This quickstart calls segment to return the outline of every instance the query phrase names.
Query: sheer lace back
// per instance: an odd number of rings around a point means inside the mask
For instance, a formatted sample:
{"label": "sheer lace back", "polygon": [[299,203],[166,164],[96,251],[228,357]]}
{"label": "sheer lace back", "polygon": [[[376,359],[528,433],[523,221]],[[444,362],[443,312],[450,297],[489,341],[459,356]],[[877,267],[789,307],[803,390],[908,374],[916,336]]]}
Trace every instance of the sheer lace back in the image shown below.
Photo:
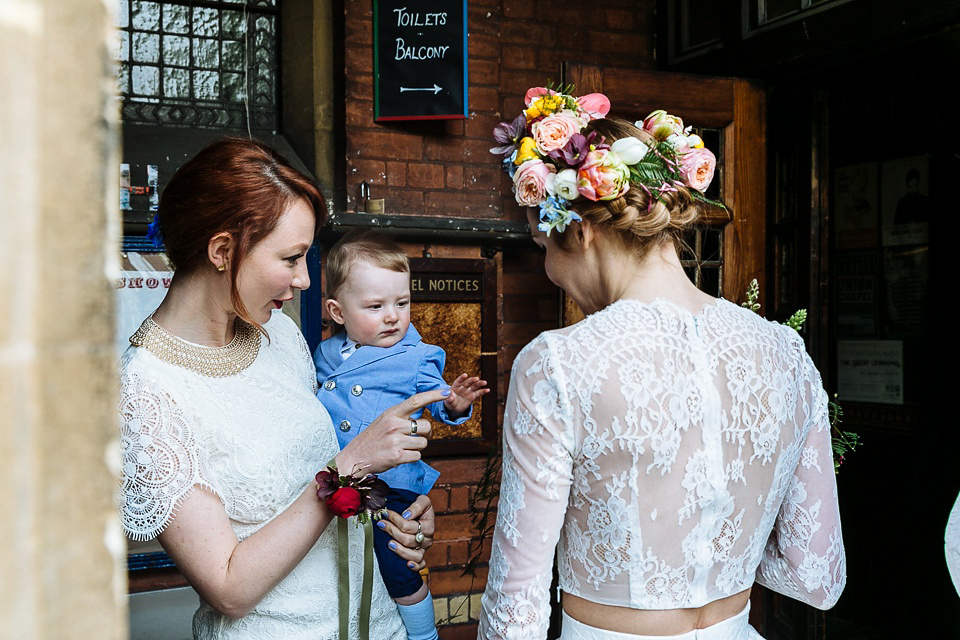
{"label": "sheer lace back", "polygon": [[781,592],[822,607],[832,605],[843,586],[844,574],[825,392],[797,334],[723,300],[695,315],[662,301],[649,304],[624,299],[572,327],[542,334],[522,351],[515,362],[504,422],[503,480],[482,624],[483,637],[515,637],[544,637],[553,546],[557,541],[561,589],[594,602],[640,609],[693,608],[750,587],[756,579]]}

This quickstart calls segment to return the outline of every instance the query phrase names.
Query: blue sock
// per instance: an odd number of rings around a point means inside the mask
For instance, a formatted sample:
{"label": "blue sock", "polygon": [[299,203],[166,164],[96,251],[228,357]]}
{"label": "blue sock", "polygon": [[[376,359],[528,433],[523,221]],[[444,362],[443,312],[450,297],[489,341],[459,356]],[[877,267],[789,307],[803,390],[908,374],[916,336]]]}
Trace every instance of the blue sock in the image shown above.
{"label": "blue sock", "polygon": [[423,601],[410,605],[398,605],[398,609],[408,635],[408,640],[436,640],[438,636],[435,620],[435,614],[432,596],[429,591]]}

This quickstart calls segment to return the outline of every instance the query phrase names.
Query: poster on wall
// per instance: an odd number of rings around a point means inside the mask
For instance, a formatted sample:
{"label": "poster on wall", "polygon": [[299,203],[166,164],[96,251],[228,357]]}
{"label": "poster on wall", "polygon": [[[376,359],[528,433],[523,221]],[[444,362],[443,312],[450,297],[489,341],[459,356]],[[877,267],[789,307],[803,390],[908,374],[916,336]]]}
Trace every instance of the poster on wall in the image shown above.
{"label": "poster on wall", "polygon": [[835,260],[836,273],[835,278],[836,293],[837,335],[841,337],[878,337],[878,297],[879,249],[859,251],[838,251]]}
{"label": "poster on wall", "polygon": [[888,337],[906,337],[921,336],[924,332],[928,312],[927,297],[929,281],[929,246],[907,247],[888,249],[884,251],[883,271],[886,297],[886,312],[884,318],[884,335]]}
{"label": "poster on wall", "polygon": [[467,97],[468,78],[467,69],[467,1],[428,0],[412,3],[402,0],[374,0],[374,108],[376,121],[467,119],[468,102]]}
{"label": "poster on wall", "polygon": [[129,337],[137,330],[144,319],[155,311],[166,294],[173,276],[164,254],[127,252],[122,254],[121,271],[114,285],[116,290],[116,311],[117,329],[115,340],[118,357],[129,347]]}
{"label": "poster on wall", "polygon": [[835,216],[837,249],[852,249],[876,247],[879,242],[879,196],[878,181],[879,165],[875,162],[838,168],[836,172]]}
{"label": "poster on wall", "polygon": [[904,364],[902,340],[838,340],[837,345],[837,359],[838,401],[843,402],[867,402],[902,405],[904,401],[903,388],[903,378]]}
{"label": "poster on wall", "polygon": [[928,242],[928,224],[933,202],[930,196],[929,161],[926,155],[883,162],[882,168],[882,185],[881,198],[884,246],[896,246],[912,244],[924,244]]}

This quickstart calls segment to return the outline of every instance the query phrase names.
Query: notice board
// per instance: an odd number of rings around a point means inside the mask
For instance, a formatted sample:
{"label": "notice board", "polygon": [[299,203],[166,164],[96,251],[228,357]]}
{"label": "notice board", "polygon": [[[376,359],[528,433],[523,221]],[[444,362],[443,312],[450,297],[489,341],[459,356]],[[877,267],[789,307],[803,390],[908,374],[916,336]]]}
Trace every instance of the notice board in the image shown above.
{"label": "notice board", "polygon": [[467,118],[468,101],[467,96],[467,0],[374,0],[374,75],[375,121],[447,119]]}

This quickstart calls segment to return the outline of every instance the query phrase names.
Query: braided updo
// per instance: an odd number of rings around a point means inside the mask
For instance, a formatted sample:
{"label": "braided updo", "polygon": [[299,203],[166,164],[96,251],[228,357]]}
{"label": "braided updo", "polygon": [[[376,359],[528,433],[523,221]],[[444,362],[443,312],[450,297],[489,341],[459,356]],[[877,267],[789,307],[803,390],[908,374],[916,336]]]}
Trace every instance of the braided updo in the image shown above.
{"label": "braided updo", "polygon": [[[625,244],[632,249],[642,253],[666,240],[675,238],[695,222],[699,214],[696,202],[686,187],[677,184],[676,190],[662,193],[659,200],[653,198],[639,185],[632,183],[626,194],[613,200],[603,201],[592,201],[580,196],[572,208],[584,219],[599,227],[614,230]],[[584,130],[584,136],[593,130],[609,144],[624,137],[634,137],[652,147],[654,143],[651,135],[624,119],[608,117],[591,121]],[[561,248],[568,248],[569,234],[556,234]]]}

